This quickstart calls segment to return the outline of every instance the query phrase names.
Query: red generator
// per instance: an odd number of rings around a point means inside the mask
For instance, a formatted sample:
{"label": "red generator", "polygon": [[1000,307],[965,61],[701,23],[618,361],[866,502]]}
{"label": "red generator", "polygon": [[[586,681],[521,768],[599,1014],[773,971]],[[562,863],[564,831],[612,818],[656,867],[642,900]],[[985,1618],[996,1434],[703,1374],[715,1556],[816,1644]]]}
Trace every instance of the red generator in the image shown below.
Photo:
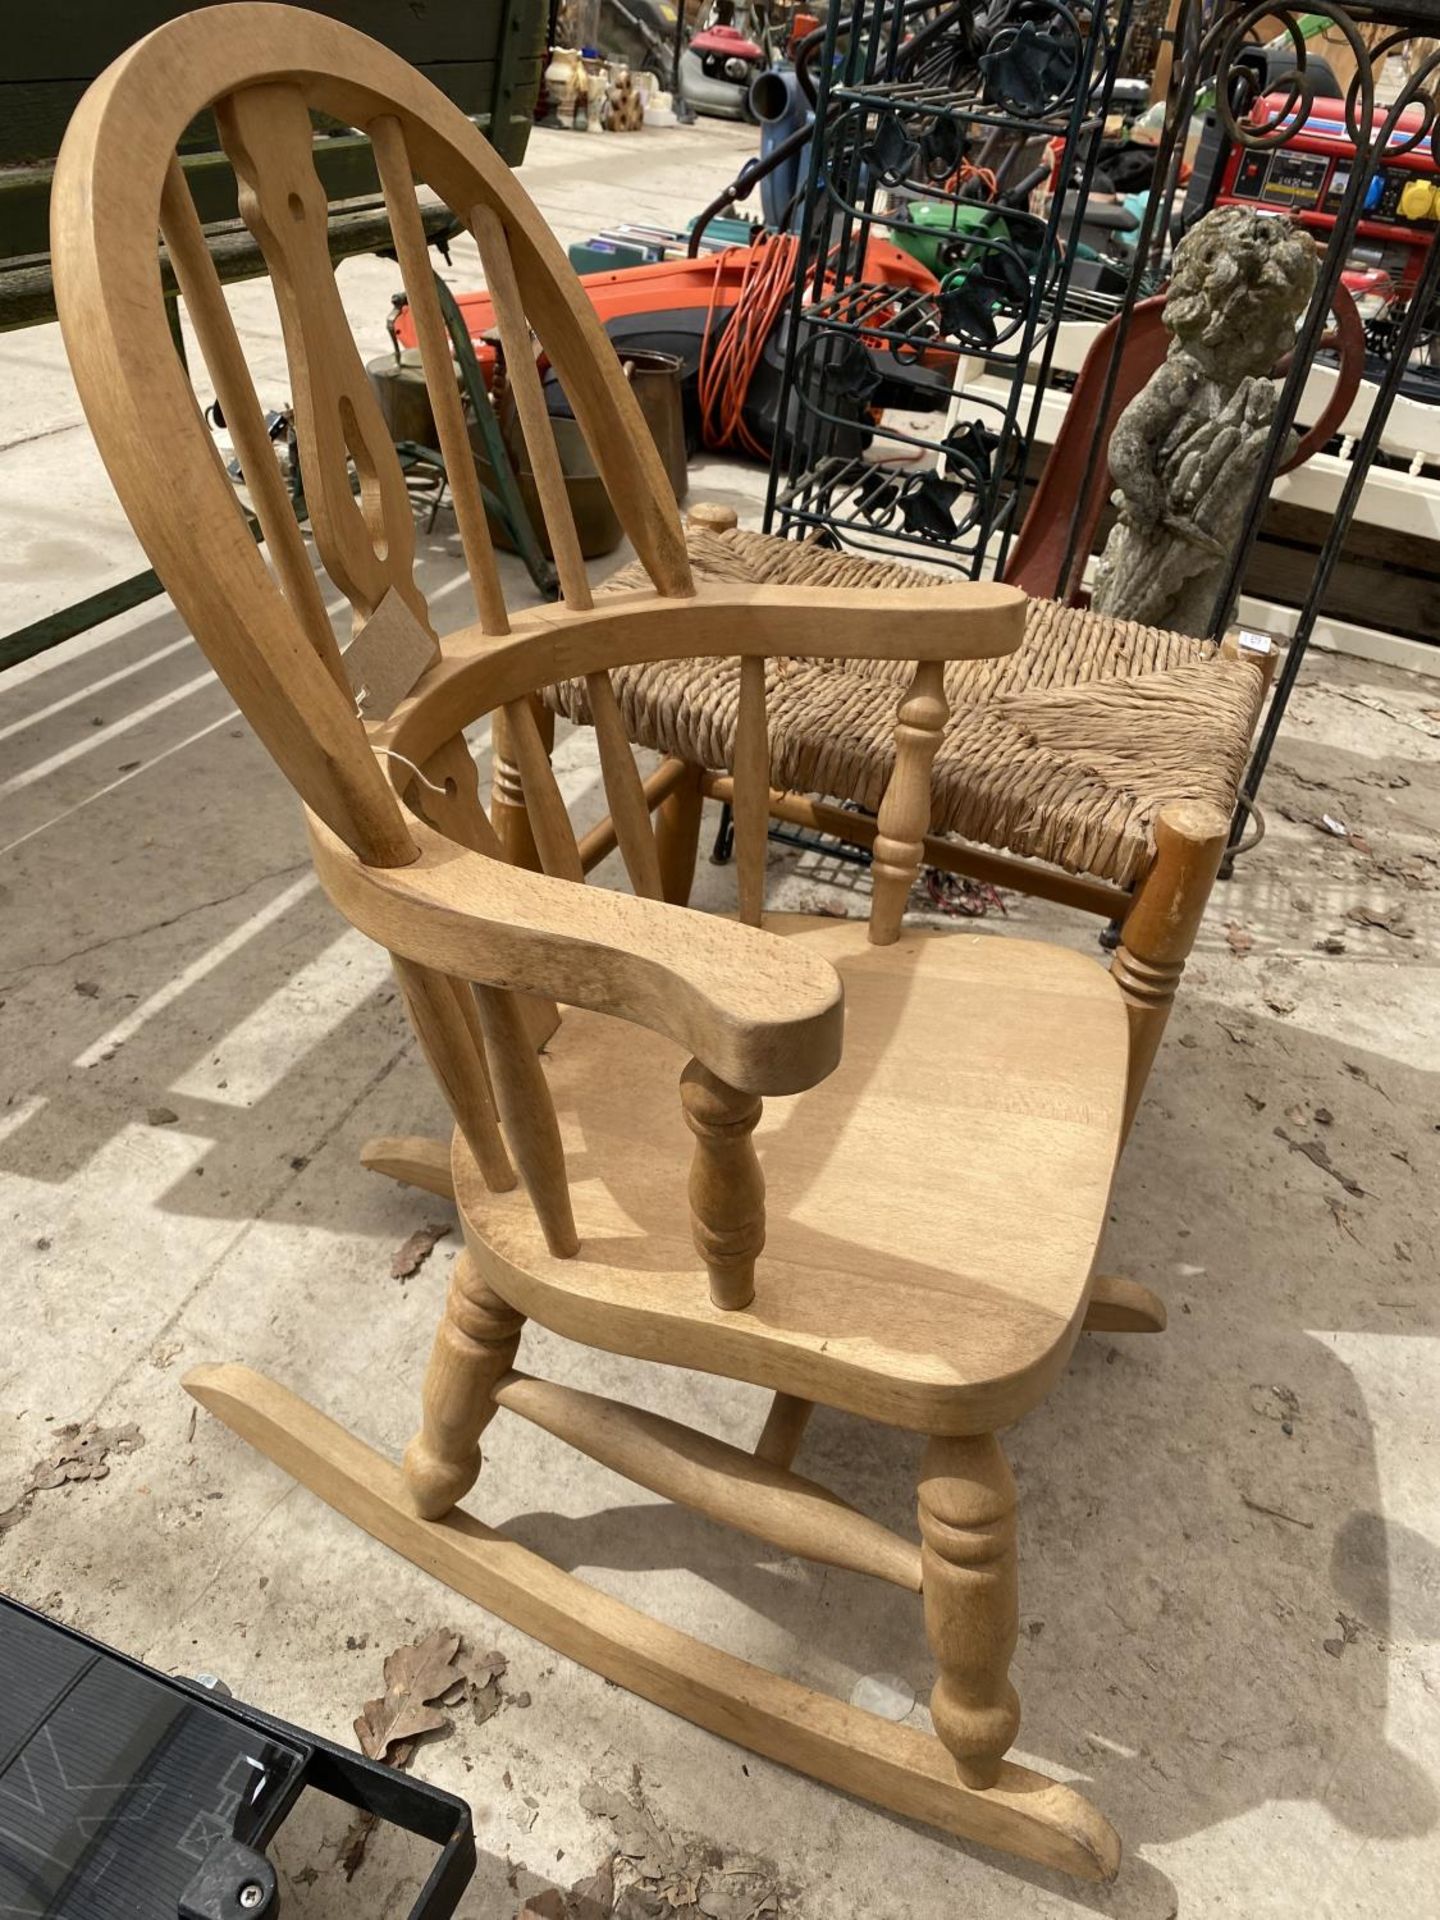
{"label": "red generator", "polygon": [[[1423,106],[1406,109],[1382,156],[1374,155],[1361,215],[1344,279],[1368,319],[1408,299],[1418,282],[1426,254],[1440,225],[1440,171],[1427,138],[1403,152],[1425,129]],[[1287,216],[1310,229],[1322,246],[1332,231],[1356,162],[1356,151],[1346,127],[1344,101],[1318,98],[1283,145],[1264,150],[1233,147],[1226,161],[1216,205],[1248,205]],[[1255,104],[1251,124],[1260,128],[1278,122],[1285,111],[1288,94],[1275,91]],[[1390,109],[1376,108],[1372,119],[1377,139]]]}

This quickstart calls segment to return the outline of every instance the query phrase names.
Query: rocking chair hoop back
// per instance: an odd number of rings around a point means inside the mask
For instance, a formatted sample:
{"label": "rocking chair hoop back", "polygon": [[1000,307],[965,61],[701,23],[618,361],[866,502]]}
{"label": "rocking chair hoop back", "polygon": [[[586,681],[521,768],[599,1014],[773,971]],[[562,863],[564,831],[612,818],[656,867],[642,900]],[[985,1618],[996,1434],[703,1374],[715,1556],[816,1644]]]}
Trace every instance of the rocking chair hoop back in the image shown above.
{"label": "rocking chair hoop back", "polygon": [[[456,1123],[452,1180],[432,1143],[402,1142],[388,1166],[458,1199],[465,1231],[402,1474],[274,1385],[236,1368],[199,1369],[190,1390],[332,1504],[472,1597],[651,1698],[884,1805],[1093,1879],[1115,1872],[1119,1842],[1077,1794],[1003,1760],[1019,1721],[1007,1670],[1016,1635],[1014,1487],[994,1434],[1049,1388],[1085,1319],[1123,1114],[1125,1016],[1113,982],[1077,956],[985,938],[897,935],[931,822],[931,768],[947,717],[944,664],[1012,653],[1024,636],[1025,598],[1005,585],[910,586],[877,607],[865,589],[695,584],[664,467],[608,340],[538,211],[468,119],[398,57],[339,22],[280,5],[209,6],[157,28],[95,82],[66,135],[52,196],[57,304],[79,391],[118,494],[182,615],[307,808],[317,873],[343,915],[390,951],[408,1014]],[[898,1729],[660,1628],[453,1510],[481,1471],[480,1436],[499,1408],[533,1420],[647,1485],[792,1550],[921,1589],[940,1677],[931,1700],[936,1736]],[[911,662],[897,696],[893,769],[875,822],[875,909],[868,929],[764,914],[771,695],[790,658]],[[417,332],[477,619],[440,641],[417,583],[410,498],[338,297],[311,144],[317,110],[371,137]],[[505,604],[415,197],[415,177],[452,207],[479,245],[564,601],[515,613]],[[733,773],[740,923],[680,908],[649,817],[681,795],[673,762],[641,779],[609,677],[621,665],[726,656],[740,659]],[[390,710],[370,716],[336,640],[174,147],[187,125],[209,107],[237,176],[241,214],[266,256],[284,334],[314,546],[366,646],[420,663]],[[590,1344],[771,1385],[779,1397],[757,1453],[512,1370],[527,1312]],[[870,1521],[790,1469],[811,1399],[925,1431],[919,1546]],[[617,846],[636,895],[581,890],[585,861],[542,735],[540,696],[559,682],[583,683]],[[553,364],[649,585],[593,603],[549,426],[537,354]],[[257,548],[169,333],[155,241],[161,234],[240,461],[265,544]],[[542,872],[506,865],[463,732],[488,715],[506,737]],[[584,1132],[597,1083],[626,1133],[625,1086],[651,1089],[631,1160],[610,1178]],[[931,1166],[947,1198],[985,1221],[982,1243],[960,1259],[927,1225]],[[638,1253],[655,1202],[683,1224],[655,1232],[658,1266]],[[774,1286],[766,1284],[767,1179],[774,1185]],[[553,1001],[571,1008],[543,1069],[536,1037],[554,1032]],[[585,1180],[571,1187],[565,1148],[586,1140]],[[850,1048],[842,1058],[843,981],[854,982]],[[1143,1324],[1145,1300],[1110,1305]]]}
{"label": "rocking chair hoop back", "polygon": [[[529,317],[562,381],[629,539],[659,592],[683,598],[692,588],[683,532],[660,458],[613,352],[542,216],[469,119],[405,61],[342,23],[286,6],[249,4],[203,8],[154,30],[102,74],[76,110],[57,165],[52,217],[57,303],[67,348],[102,455],[148,555],[223,679],[303,798],[359,853],[377,864],[400,864],[414,855],[348,699],[318,597],[300,602],[284,569],[278,587],[261,559],[203,423],[169,333],[154,237],[162,228],[217,388],[223,385],[212,342],[245,382],[225,416],[236,427],[256,406],[231,328],[175,158],[176,142],[196,115],[215,106],[223,143],[240,180],[242,212],[265,250],[285,326],[309,506],[324,563],[363,622],[393,586],[422,621],[426,610],[412,579],[413,528],[402,476],[338,300],[326,242],[325,201],[311,158],[311,109],[372,134],[380,160],[402,160],[413,212],[411,169],[464,219],[492,215],[511,257]],[[271,553],[295,552],[296,538],[265,510],[259,512]],[[482,515],[471,564],[494,574]],[[359,508],[351,496],[350,458],[363,475]]]}

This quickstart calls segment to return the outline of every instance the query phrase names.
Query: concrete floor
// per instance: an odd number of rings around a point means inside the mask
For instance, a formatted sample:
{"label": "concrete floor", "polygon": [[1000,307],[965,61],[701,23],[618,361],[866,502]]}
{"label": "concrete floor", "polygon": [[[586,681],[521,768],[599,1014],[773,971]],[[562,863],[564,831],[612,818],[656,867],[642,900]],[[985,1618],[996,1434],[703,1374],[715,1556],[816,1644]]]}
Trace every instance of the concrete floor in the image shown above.
{"label": "concrete floor", "polygon": [[[312,882],[297,807],[161,600],[0,680],[0,1236],[0,1585],[165,1669],[218,1671],[241,1697],[344,1741],[390,1650],[441,1626],[508,1657],[507,1702],[481,1725],[467,1704],[413,1767],[472,1801],[482,1863],[462,1914],[507,1916],[540,1887],[578,1883],[620,1849],[621,1910],[938,1920],[938,1916],[1423,1915],[1440,1912],[1435,1245],[1440,1003],[1436,993],[1440,684],[1321,655],[1309,662],[1267,788],[1268,838],[1216,895],[1117,1188],[1106,1263],[1158,1288],[1171,1305],[1164,1339],[1084,1338],[1064,1382],[1008,1440],[1021,1488],[1020,1757],[1077,1782],[1120,1827],[1128,1857],[1114,1888],[1090,1891],[892,1818],[753,1758],[622,1692],[479,1613],[361,1536],[191,1406],[177,1383],[196,1359],[247,1357],[393,1452],[406,1440],[454,1237],[407,1283],[389,1277],[392,1250],[446,1205],[362,1173],[356,1149],[369,1132],[435,1129],[441,1106],[409,1037],[382,956],[343,928]],[[843,1696],[876,1674],[923,1698],[931,1676],[918,1607],[847,1575],[808,1567],[655,1502],[519,1422],[501,1420],[474,1510],[664,1618]],[[54,328],[6,337],[0,492],[8,627],[133,570],[137,556],[88,441]],[[712,126],[629,142],[537,135],[525,179],[566,240],[619,215],[679,220],[733,173],[749,143],[742,130]],[[380,1839],[347,1881],[344,1818],[322,1809],[284,1844],[288,1914],[399,1916],[416,1861]],[[587,1353],[531,1330],[526,1365],[674,1412],[747,1444],[764,1411],[760,1393]],[[822,1412],[800,1464],[893,1525],[910,1526],[916,1442]],[[68,1422],[140,1430],[112,1441],[108,1476],[25,1492]],[[268,292],[254,285],[232,295],[263,398],[288,394]],[[367,259],[339,276],[364,349],[379,352],[394,269]],[[459,544],[447,515],[421,550],[439,622],[458,617]],[[1043,932],[1093,952],[1093,927],[1015,896],[996,936]],[[773,900],[801,905],[864,880],[777,856]],[[581,808],[599,808],[588,738],[572,735],[558,756]],[[758,473],[709,465],[693,492],[755,502]],[[959,1196],[935,1196],[935,1242],[986,1234]],[[728,903],[732,874],[702,866],[703,902]]]}

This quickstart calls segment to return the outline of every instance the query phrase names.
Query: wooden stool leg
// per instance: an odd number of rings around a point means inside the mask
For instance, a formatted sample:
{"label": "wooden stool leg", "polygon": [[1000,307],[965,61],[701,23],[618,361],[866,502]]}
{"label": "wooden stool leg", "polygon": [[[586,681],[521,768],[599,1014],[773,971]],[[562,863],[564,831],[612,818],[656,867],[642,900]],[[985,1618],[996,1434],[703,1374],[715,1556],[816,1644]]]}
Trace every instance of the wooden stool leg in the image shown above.
{"label": "wooden stool leg", "polygon": [[423,1426],[406,1451],[403,1466],[405,1483],[414,1508],[423,1519],[442,1518],[475,1482],[482,1466],[478,1438],[498,1410],[492,1396],[495,1385],[513,1364],[524,1320],[484,1283],[468,1251],[462,1251],[455,1261],[444,1313],[436,1334],[422,1392]]}
{"label": "wooden stool leg", "polygon": [[702,781],[703,771],[700,767],[687,767],[685,775],[661,803],[655,814],[655,832],[663,898],[667,903],[684,906],[689,901],[697,858],[703,803]]}
{"label": "wooden stool leg", "polygon": [[1215,807],[1199,802],[1176,802],[1162,810],[1155,823],[1156,855],[1138,888],[1121,927],[1121,940],[1110,965],[1126,1003],[1131,1031],[1125,1121],[1127,1137],[1223,855],[1229,822]]}
{"label": "wooden stool leg", "polygon": [[1015,1738],[1020,1720],[1019,1701],[1007,1675],[1019,1632],[1014,1481],[995,1436],[930,1439],[922,1463],[918,1494],[926,1631],[940,1671],[930,1702],[936,1734],[953,1757],[959,1779],[967,1786],[981,1790],[997,1783],[1003,1757]]}
{"label": "wooden stool leg", "polygon": [[755,1458],[776,1466],[788,1468],[792,1465],[814,1410],[814,1402],[783,1392],[776,1392],[760,1436],[753,1450]]}

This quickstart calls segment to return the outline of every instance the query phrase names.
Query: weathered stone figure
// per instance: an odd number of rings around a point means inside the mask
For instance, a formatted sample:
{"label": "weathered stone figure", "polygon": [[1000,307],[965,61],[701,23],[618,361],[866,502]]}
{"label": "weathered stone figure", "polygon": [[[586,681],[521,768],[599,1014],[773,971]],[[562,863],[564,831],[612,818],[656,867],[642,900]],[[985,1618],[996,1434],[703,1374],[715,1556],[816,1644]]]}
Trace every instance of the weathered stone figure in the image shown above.
{"label": "weathered stone figure", "polygon": [[1121,415],[1112,434],[1109,457],[1120,512],[1097,569],[1093,605],[1100,612],[1198,636],[1206,634],[1228,556],[1240,533],[1274,415],[1280,386],[1267,375],[1294,342],[1296,323],[1313,293],[1317,256],[1309,234],[1284,220],[1233,206],[1213,211],[1196,224],[1177,248],[1163,321],[1173,337],[1166,360]]}

